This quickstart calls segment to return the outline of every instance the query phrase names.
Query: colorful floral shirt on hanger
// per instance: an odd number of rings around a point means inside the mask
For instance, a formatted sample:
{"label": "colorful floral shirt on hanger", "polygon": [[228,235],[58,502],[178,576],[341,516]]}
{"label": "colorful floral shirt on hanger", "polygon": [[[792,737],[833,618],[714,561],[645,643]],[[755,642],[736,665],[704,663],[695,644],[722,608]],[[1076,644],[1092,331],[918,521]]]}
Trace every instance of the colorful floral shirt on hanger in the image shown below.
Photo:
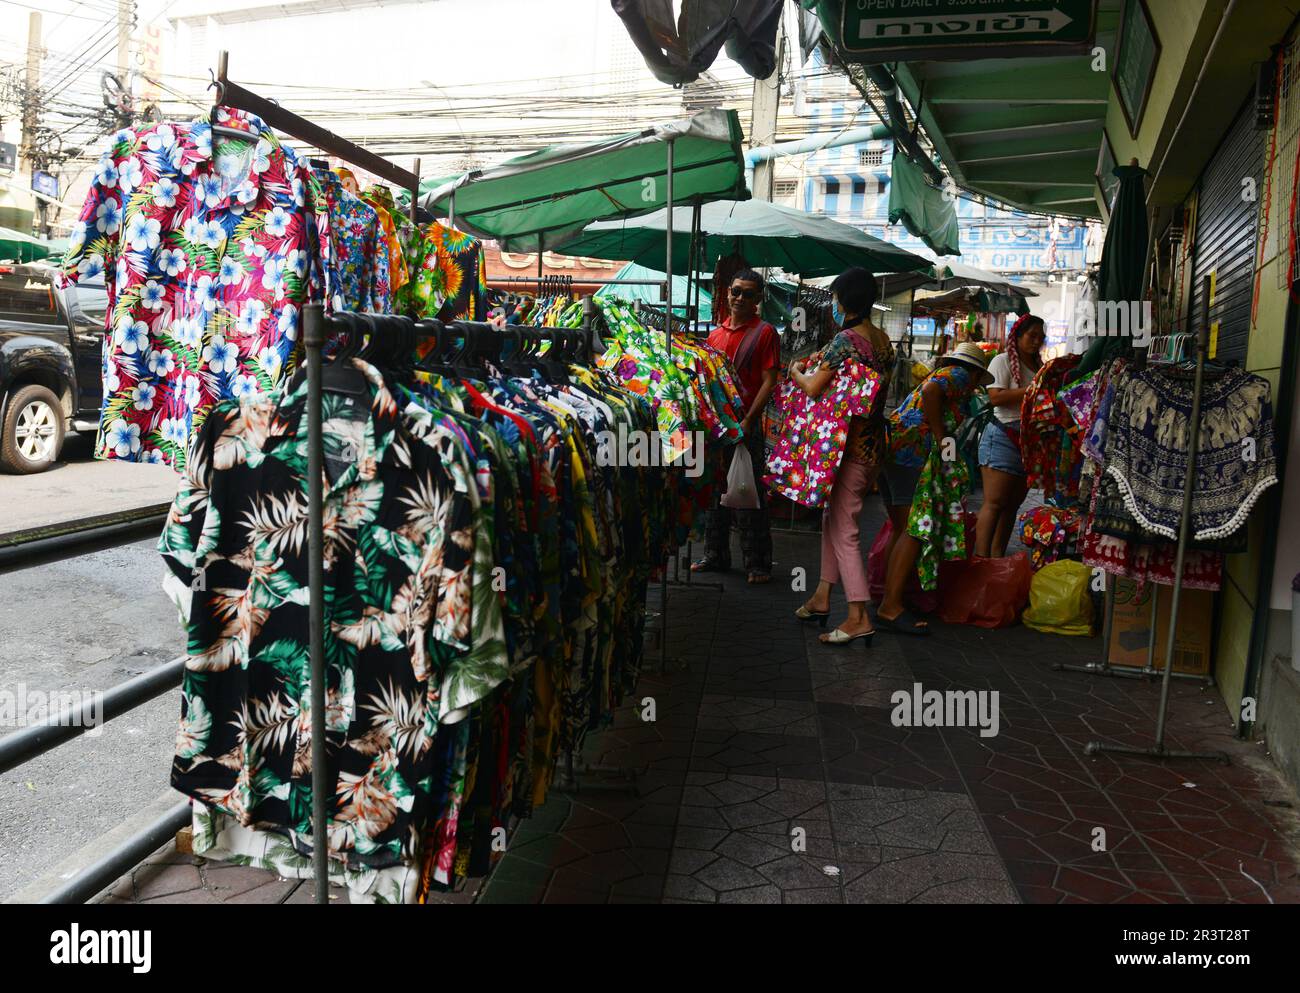
{"label": "colorful floral shirt on hanger", "polygon": [[317,169],[311,172],[313,198],[317,212],[328,215],[327,247],[322,247],[321,256],[326,260],[326,303],[334,311],[389,312],[391,308],[390,262],[388,244],[381,234],[377,211],[344,188],[342,179],[333,171]]}
{"label": "colorful floral shirt on hanger", "polygon": [[781,385],[779,399],[782,422],[780,441],[768,465],[770,472],[761,480],[765,486],[795,502],[810,507],[822,507],[833,486],[844,455],[851,419],[868,417],[873,410],[882,387],[881,377],[859,358],[848,356],[841,359],[835,378],[819,397],[812,398],[788,377]]}
{"label": "colorful floral shirt on hanger", "polygon": [[248,134],[248,142],[218,137],[215,151],[210,123],[152,124],[118,132],[100,162],[62,264],[68,282],[105,273],[109,305],[103,351],[104,398],[96,447],[96,458],[163,463],[183,472],[189,439],[213,404],[222,399],[254,400],[276,392],[291,366],[300,310],[306,299],[310,248],[315,232],[306,204],[307,171],[260,119],[246,112],[218,109],[218,124]]}
{"label": "colorful floral shirt on hanger", "polygon": [[1082,359],[1080,355],[1067,355],[1048,361],[1035,376],[1022,400],[1021,417],[1021,446],[1027,486],[1031,489],[1041,488],[1049,500],[1061,507],[1077,501],[1082,463],[1082,431],[1059,394],[1069,375]]}
{"label": "colorful floral shirt on hanger", "polygon": [[413,317],[432,317],[444,320],[484,320],[487,314],[485,258],[481,242],[469,235],[435,221],[418,228],[407,259],[411,274],[409,299],[405,300]]}

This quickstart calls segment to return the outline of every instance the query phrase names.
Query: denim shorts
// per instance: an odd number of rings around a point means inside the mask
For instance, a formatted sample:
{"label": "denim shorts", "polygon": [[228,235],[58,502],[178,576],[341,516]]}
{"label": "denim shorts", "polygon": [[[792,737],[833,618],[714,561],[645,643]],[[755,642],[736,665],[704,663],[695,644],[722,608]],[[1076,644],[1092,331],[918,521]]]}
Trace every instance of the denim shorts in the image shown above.
{"label": "denim shorts", "polygon": [[897,465],[886,461],[878,478],[878,484],[886,506],[911,506],[920,476],[920,469]]}
{"label": "denim shorts", "polygon": [[997,423],[991,422],[986,427],[981,438],[979,448],[979,463],[981,467],[987,467],[1008,474],[1022,477],[1026,475],[1020,450],[1011,440],[1006,431]]}

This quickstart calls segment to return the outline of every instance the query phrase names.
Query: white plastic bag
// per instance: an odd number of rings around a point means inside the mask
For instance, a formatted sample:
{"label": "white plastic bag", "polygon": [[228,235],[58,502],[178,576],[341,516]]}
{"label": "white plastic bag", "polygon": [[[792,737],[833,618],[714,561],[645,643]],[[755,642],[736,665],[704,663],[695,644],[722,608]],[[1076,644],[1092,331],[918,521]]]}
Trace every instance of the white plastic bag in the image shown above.
{"label": "white plastic bag", "polygon": [[759,508],[759,502],[751,456],[744,443],[736,445],[727,479],[727,488],[720,500],[721,506],[738,510],[755,510]]}

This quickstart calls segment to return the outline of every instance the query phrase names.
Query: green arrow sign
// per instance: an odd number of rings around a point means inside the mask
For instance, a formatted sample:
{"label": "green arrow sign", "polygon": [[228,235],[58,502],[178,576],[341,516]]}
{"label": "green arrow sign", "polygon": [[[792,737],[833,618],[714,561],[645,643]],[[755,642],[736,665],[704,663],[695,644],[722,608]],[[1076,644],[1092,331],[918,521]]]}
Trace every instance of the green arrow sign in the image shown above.
{"label": "green arrow sign", "polygon": [[1088,48],[1094,39],[1096,0],[842,0],[842,50],[865,61],[909,61],[1061,54]]}

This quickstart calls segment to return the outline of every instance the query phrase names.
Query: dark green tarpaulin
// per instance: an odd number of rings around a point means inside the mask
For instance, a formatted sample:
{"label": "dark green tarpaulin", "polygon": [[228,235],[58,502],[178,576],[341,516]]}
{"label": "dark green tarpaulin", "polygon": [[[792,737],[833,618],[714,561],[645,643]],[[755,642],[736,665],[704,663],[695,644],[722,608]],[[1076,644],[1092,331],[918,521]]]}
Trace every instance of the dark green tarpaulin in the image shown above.
{"label": "dark green tarpaulin", "polygon": [[[1113,174],[1121,181],[1104,243],[1099,275],[1098,295],[1099,301],[1132,303],[1143,300],[1143,285],[1149,237],[1149,227],[1146,209],[1145,171],[1141,166],[1123,165],[1114,167]],[[1081,378],[1100,368],[1111,358],[1119,356],[1133,345],[1130,338],[1101,336],[1089,347],[1075,372],[1074,378]]]}
{"label": "dark green tarpaulin", "polygon": [[749,199],[741,146],[743,134],[735,111],[711,110],[677,121],[593,143],[556,145],[518,157],[488,169],[469,172],[441,184],[421,197],[421,206],[433,215],[447,216],[454,211],[456,227],[482,238],[495,239],[505,251],[529,253],[552,248],[594,221],[650,213],[667,205],[667,152],[669,140],[674,145],[674,202],[680,204]]}
{"label": "dark green tarpaulin", "polygon": [[922,170],[903,154],[896,154],[892,160],[889,200],[889,219],[891,224],[901,222],[909,233],[923,241],[932,251],[941,256],[960,255],[959,240],[960,232],[954,197],[931,185]]}
{"label": "dark green tarpaulin", "polygon": [[[775,267],[810,278],[837,275],[848,267],[859,266],[874,272],[906,272],[926,270],[931,265],[926,259],[832,219],[759,200],[712,202],[701,207],[700,224],[705,235],[704,260],[710,268],[719,257],[736,251],[753,267]],[[645,265],[660,265],[665,255],[666,210],[622,221],[598,222],[588,226],[581,235],[558,242],[555,250],[566,254],[597,258],[629,259]],[[674,210],[674,271],[687,271],[693,208],[682,207]]]}

